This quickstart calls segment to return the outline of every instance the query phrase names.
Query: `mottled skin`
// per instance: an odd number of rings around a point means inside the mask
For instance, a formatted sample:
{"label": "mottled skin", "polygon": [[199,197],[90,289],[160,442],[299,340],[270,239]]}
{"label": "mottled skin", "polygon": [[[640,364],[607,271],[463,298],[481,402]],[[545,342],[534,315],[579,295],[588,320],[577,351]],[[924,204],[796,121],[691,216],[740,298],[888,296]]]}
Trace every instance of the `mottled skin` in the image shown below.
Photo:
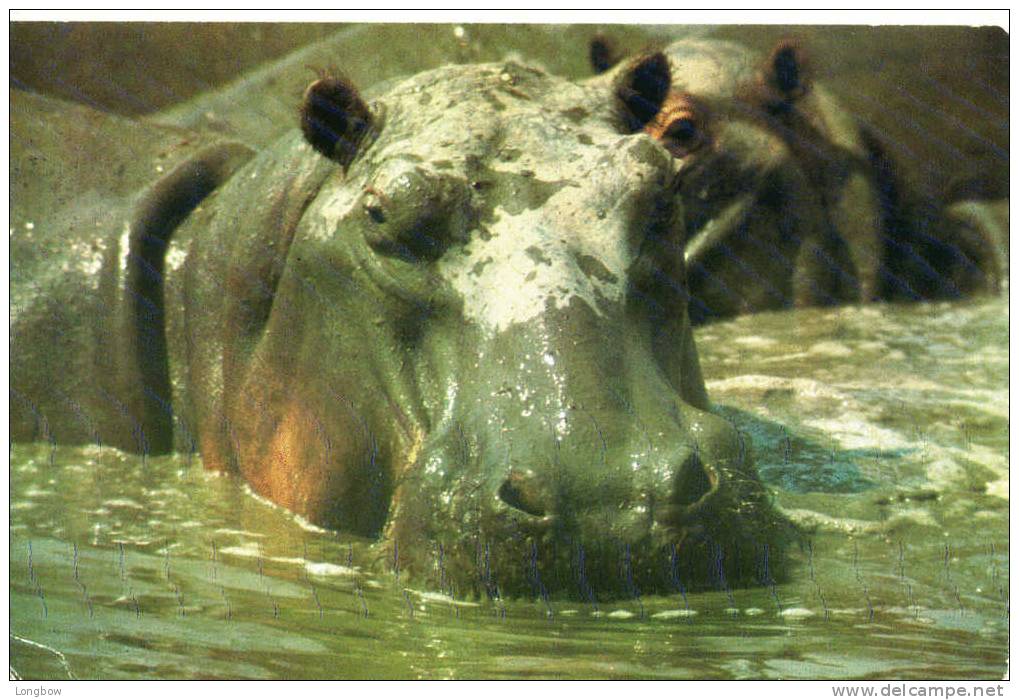
{"label": "mottled skin", "polygon": [[[295,130],[255,156],[224,142],[212,194],[150,210],[170,216],[173,226],[146,226],[136,214],[147,193],[166,190],[159,172],[103,213],[103,224],[80,234],[81,240],[111,252],[122,242],[132,251],[38,284],[26,275],[12,331],[13,438],[91,441],[137,450],[198,449],[207,468],[239,473],[259,493],[320,525],[380,537],[380,559],[433,585],[492,594],[618,596],[704,583],[766,582],[778,573],[781,533],[739,434],[709,410],[685,307],[682,209],[674,193],[675,161],[652,138],[634,131],[617,96],[630,75],[584,87],[509,63],[438,69],[397,84],[366,105],[354,94],[310,88],[305,98],[337,94],[318,118],[327,131],[370,122],[367,129],[308,142]],[[70,371],[66,388],[88,418],[111,398],[124,408],[122,421],[76,430],[82,419],[49,392],[32,349],[50,322],[52,291],[63,286],[102,303],[67,322],[86,340],[54,354]],[[117,364],[123,336],[135,338],[125,356],[139,367],[130,380],[105,389],[101,354]],[[33,228],[59,241],[62,211],[80,209],[82,198],[37,214]],[[41,130],[28,97],[22,103],[27,144]],[[143,137],[142,167],[164,133],[156,129]],[[31,148],[17,146],[11,162],[31,162]],[[15,269],[33,246],[13,246]],[[34,207],[16,200],[16,221]],[[151,403],[171,419],[151,420]]]}
{"label": "mottled skin", "polygon": [[[670,62],[673,81],[663,107],[645,129],[682,162],[679,192],[685,207],[688,238],[685,250],[691,295],[690,317],[696,322],[747,312],[793,306],[947,297],[999,289],[1006,278],[998,261],[1007,255],[1007,236],[999,226],[959,228],[950,209],[908,188],[877,137],[860,126],[847,109],[811,76],[810,64],[798,44],[780,41],[766,57],[735,43],[713,39],[685,39],[670,44],[664,51]],[[603,39],[593,41],[592,61],[609,51]]]}

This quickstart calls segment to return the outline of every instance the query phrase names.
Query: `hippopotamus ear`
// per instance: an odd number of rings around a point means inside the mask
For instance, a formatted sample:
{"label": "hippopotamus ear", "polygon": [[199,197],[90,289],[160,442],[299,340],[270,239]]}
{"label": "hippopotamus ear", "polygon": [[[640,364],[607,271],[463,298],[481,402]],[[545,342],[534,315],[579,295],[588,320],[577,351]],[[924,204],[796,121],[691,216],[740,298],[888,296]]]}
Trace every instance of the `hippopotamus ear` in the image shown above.
{"label": "hippopotamus ear", "polygon": [[615,93],[620,103],[623,120],[628,131],[635,132],[642,130],[660,111],[668,94],[671,83],[671,73],[668,60],[662,52],[656,52],[636,58],[619,76],[615,82]]}
{"label": "hippopotamus ear", "polygon": [[779,104],[790,105],[809,91],[810,82],[808,62],[801,47],[791,41],[782,41],[774,48],[763,69],[763,83],[772,101]]}
{"label": "hippopotamus ear", "polygon": [[592,69],[595,74],[601,74],[607,71],[618,63],[622,59],[623,54],[619,52],[615,46],[613,41],[603,34],[598,33],[589,41],[589,59]]}
{"label": "hippopotamus ear", "polygon": [[304,94],[300,110],[302,131],[306,140],[316,151],[346,167],[354,159],[363,138],[373,121],[373,115],[352,84],[345,79],[329,76],[324,76],[310,84]]}

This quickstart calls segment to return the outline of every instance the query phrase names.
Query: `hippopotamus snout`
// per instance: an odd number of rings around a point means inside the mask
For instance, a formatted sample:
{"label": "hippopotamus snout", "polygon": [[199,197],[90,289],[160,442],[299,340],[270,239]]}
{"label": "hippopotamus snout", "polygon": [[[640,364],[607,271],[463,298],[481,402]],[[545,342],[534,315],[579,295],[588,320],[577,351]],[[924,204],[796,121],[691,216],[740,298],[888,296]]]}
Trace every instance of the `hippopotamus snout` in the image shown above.
{"label": "hippopotamus snout", "polygon": [[[606,530],[625,541],[683,536],[720,501],[719,494],[727,489],[727,471],[749,468],[737,434],[727,422],[684,401],[658,372],[639,369],[641,356],[605,329],[591,329],[590,339],[568,353],[542,352],[535,365],[520,362],[529,381],[525,395],[497,387],[487,415],[499,417],[489,426],[481,471],[492,475],[486,484],[493,516],[513,519],[531,531],[571,531],[594,538]],[[603,343],[622,346],[607,353]],[[575,340],[583,337],[574,329],[571,336]]]}
{"label": "hippopotamus snout", "polygon": [[[696,451],[684,449],[660,467],[645,467],[656,476],[645,488],[635,488],[630,474],[597,473],[598,465],[590,465],[581,478],[594,480],[599,488],[594,492],[563,477],[563,471],[571,471],[570,466],[559,472],[545,464],[537,470],[526,467],[513,467],[495,492],[493,511],[497,516],[510,518],[529,533],[538,534],[569,525],[613,530],[621,539],[638,540],[647,535],[658,537],[672,536],[679,539],[692,532],[701,532],[699,521],[712,513],[724,484],[722,473],[712,465],[704,463]],[[634,473],[642,468],[640,464],[630,463]]]}
{"label": "hippopotamus snout", "polygon": [[[628,448],[598,443],[583,448],[567,439],[558,440],[546,429],[547,438],[510,451],[505,444],[468,436],[459,424],[443,447],[422,460],[425,465],[414,480],[415,499],[404,504],[389,534],[398,545],[402,570],[433,575],[438,550],[444,562],[446,586],[452,570],[467,574],[466,581],[494,595],[543,595],[537,580],[560,594],[605,597],[632,595],[636,591],[668,593],[676,590],[677,575],[688,586],[702,585],[710,578],[705,551],[718,562],[718,574],[733,580],[754,581],[746,561],[777,541],[772,521],[760,517],[769,510],[764,492],[754,477],[743,443],[726,422],[704,413],[696,424],[706,447],[689,444],[670,445],[651,452],[647,436],[637,429]],[[593,422],[578,410],[568,415],[567,422]],[[431,549],[415,536],[426,527]],[[421,552],[433,551],[431,562],[421,560]],[[680,437],[678,429],[664,439]]]}
{"label": "hippopotamus snout", "polygon": [[[595,308],[575,299],[561,309],[550,308],[530,322],[478,339],[469,364],[475,371],[457,386],[440,434],[422,449],[412,486],[404,490],[423,514],[442,513],[428,524],[431,540],[441,542],[447,563],[465,531],[474,532],[489,557],[489,574],[502,593],[528,592],[525,580],[507,574],[530,568],[547,576],[576,569],[577,551],[584,551],[585,580],[595,589],[617,596],[629,590],[617,570],[623,552],[638,585],[651,589],[674,554],[684,558],[699,547],[725,542],[726,549],[742,527],[740,509],[766,508],[765,497],[740,436],[727,421],[707,411],[699,397],[683,395],[681,381],[651,359],[655,338],[651,325],[635,324],[624,308]],[[411,530],[401,526],[390,533],[406,553],[413,547],[418,526]],[[632,314],[647,313],[642,299]],[[687,381],[697,368],[687,366]]]}

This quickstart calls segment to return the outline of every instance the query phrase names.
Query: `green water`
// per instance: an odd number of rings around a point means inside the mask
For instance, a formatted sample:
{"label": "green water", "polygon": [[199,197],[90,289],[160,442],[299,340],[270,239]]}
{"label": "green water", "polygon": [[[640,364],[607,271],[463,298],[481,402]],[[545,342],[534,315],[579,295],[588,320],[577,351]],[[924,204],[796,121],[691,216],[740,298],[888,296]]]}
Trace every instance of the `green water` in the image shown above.
{"label": "green water", "polygon": [[790,580],[771,588],[735,589],[603,603],[454,601],[372,572],[370,543],[313,528],[251,495],[237,479],[204,475],[197,458],[143,458],[109,449],[16,445],[11,448],[10,601],[11,669],[22,678],[997,678],[1005,674],[1008,637],[1008,305],[1003,298],[970,304],[856,308],[760,315],[699,329],[697,339],[710,394],[721,410],[753,437],[757,464],[777,503],[802,528]]}

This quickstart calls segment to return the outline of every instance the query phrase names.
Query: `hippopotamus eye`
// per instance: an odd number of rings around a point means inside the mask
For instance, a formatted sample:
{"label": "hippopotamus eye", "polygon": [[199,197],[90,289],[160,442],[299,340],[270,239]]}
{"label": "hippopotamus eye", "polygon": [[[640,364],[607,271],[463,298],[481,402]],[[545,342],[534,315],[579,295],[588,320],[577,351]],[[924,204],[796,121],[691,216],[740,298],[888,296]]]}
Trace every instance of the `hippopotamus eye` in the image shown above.
{"label": "hippopotamus eye", "polygon": [[683,158],[700,149],[711,140],[708,127],[710,112],[691,95],[670,91],[657,114],[645,127],[644,131],[658,141],[676,158]]}
{"label": "hippopotamus eye", "polygon": [[666,136],[672,140],[682,144],[689,143],[695,139],[699,133],[699,129],[693,119],[687,118],[682,118],[674,121],[667,130]]}
{"label": "hippopotamus eye", "polygon": [[364,190],[365,197],[362,201],[362,205],[365,212],[373,223],[377,224],[382,224],[386,222],[385,206],[390,205],[388,198],[384,193],[372,186],[366,186]]}
{"label": "hippopotamus eye", "polygon": [[704,131],[695,117],[691,116],[681,116],[671,121],[664,131],[662,138],[663,145],[676,157],[684,157],[694,152],[702,147],[706,140]]}
{"label": "hippopotamus eye", "polygon": [[465,183],[435,173],[429,170],[397,164],[392,170],[364,189],[362,207],[367,219],[365,233],[368,244],[378,253],[412,262],[438,259],[450,245],[464,237],[468,217],[466,204],[469,200]]}

